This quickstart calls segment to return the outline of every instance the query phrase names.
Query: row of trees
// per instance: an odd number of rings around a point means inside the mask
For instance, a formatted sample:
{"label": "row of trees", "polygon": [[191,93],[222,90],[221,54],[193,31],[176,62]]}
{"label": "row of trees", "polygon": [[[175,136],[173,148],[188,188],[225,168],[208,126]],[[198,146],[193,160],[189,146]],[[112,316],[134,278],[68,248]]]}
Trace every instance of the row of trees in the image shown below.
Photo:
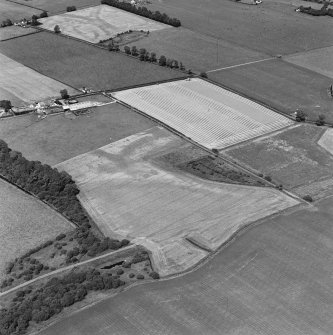
{"label": "row of trees", "polygon": [[42,200],[52,205],[59,211],[68,217],[72,221],[78,225],[84,225],[89,226],[89,220],[77,197],[79,190],[69,174],[64,171],[60,172],[55,168],[37,161],[30,161],[23,157],[21,153],[10,149],[5,141],[0,140],[0,174],[13,183],[25,190],[37,196]]}
{"label": "row of trees", "polygon": [[328,3],[325,3],[321,9],[315,9],[311,7],[307,7],[301,6],[299,7],[299,11],[303,13],[309,14],[313,16],[329,16],[333,17],[333,9],[329,8],[328,7]]}
{"label": "row of trees", "polygon": [[137,57],[142,61],[152,62],[153,63],[157,63],[161,66],[166,66],[172,68],[178,68],[184,71],[185,69],[184,65],[176,60],[172,59],[167,59],[163,54],[158,60],[156,55],[157,54],[153,52],[149,53],[145,48],[142,48],[138,50],[136,46],[132,46],[132,48],[128,47],[130,46],[125,46],[124,48],[124,52],[129,55],[131,55]]}
{"label": "row of trees", "polygon": [[38,323],[47,320],[53,316],[60,313],[64,308],[72,305],[76,302],[83,300],[89,291],[94,291],[108,289],[114,289],[126,283],[120,280],[118,275],[102,274],[98,271],[94,269],[75,273],[71,273],[61,278],[53,278],[42,287],[34,292],[30,289],[18,291],[12,303],[8,309],[2,309],[0,312],[0,335],[8,335],[16,333],[24,333],[27,329],[31,321]]}
{"label": "row of trees", "polygon": [[149,10],[145,7],[137,7],[128,2],[121,2],[117,0],[102,0],[101,3],[115,7],[147,18],[160,22],[176,27],[182,26],[181,25],[181,23],[179,19],[175,18],[170,18],[167,14],[163,13],[163,14],[158,11],[153,12]]}

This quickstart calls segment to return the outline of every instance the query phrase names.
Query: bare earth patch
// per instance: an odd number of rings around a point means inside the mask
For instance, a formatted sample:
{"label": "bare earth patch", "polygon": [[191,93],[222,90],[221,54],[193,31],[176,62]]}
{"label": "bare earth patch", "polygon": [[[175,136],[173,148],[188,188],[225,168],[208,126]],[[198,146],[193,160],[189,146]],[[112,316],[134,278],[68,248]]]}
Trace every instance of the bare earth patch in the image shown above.
{"label": "bare earth patch", "polygon": [[5,263],[12,260],[31,249],[50,239],[52,239],[60,233],[73,229],[73,227],[60,215],[47,206],[13,186],[0,179],[0,234],[1,238],[0,245],[0,280],[4,273]]}
{"label": "bare earth patch", "polygon": [[98,5],[100,6],[91,7],[72,12],[66,13],[45,18],[38,20],[43,24],[42,27],[49,30],[53,31],[55,25],[59,25],[62,33],[68,35],[97,44],[100,40],[104,40],[114,36],[118,33],[121,33],[130,30],[147,30],[152,31],[166,28],[170,26],[112,7],[107,5]]}
{"label": "bare earth patch", "polygon": [[152,250],[154,266],[161,275],[166,275],[184,270],[195,264],[207,255],[207,251],[197,248],[184,238],[198,239],[209,249],[215,250],[242,226],[266,216],[295,205],[297,201],[276,190],[271,189],[224,184],[207,181],[185,173],[168,171],[154,164],[151,159],[179,147],[185,143],[179,138],[160,127],[155,127],[149,130],[129,137],[57,165],[58,169],[65,170],[71,174],[81,190],[80,196],[83,204],[104,233],[108,236],[126,237]]}

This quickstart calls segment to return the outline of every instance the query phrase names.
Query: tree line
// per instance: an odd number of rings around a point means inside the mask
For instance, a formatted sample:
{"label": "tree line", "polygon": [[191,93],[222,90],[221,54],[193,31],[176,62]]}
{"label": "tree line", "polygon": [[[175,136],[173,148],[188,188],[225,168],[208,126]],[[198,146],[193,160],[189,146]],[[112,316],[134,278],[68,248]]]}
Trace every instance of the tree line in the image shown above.
{"label": "tree line", "polygon": [[308,14],[314,16],[329,16],[333,17],[333,9],[329,8],[328,9],[329,4],[330,3],[326,2],[321,9],[315,9],[311,7],[308,7],[300,6],[299,9],[300,12]]}
{"label": "tree line", "polygon": [[60,172],[55,168],[37,161],[30,161],[23,157],[21,153],[10,149],[5,141],[0,140],[0,174],[9,181],[17,185],[23,189],[37,196],[37,197],[53,206],[60,212],[66,216],[77,225],[85,226],[89,226],[89,220],[77,197],[79,190],[72,178],[67,172],[63,171]]}
{"label": "tree line", "polygon": [[176,27],[182,26],[181,25],[181,23],[179,19],[175,18],[171,18],[165,13],[163,13],[163,14],[158,11],[153,12],[149,10],[145,7],[137,7],[127,2],[121,2],[117,0],[102,0],[101,3],[104,4],[108,5],[127,11],[147,18],[160,22]]}

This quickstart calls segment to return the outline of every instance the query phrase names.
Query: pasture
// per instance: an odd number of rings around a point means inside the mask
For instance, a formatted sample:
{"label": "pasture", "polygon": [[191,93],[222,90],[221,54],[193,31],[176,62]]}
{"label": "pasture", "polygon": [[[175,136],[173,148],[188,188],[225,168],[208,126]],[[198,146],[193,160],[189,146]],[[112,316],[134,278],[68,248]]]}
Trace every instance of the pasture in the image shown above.
{"label": "pasture", "polygon": [[3,20],[9,19],[12,21],[16,21],[20,20],[24,18],[31,18],[32,15],[38,15],[42,12],[40,10],[32,8],[9,1],[4,0],[0,0],[0,22],[1,24]]}
{"label": "pasture", "polygon": [[[70,119],[64,114],[50,116],[38,122],[36,115],[27,115],[22,117],[2,119],[0,122],[0,129],[1,139],[5,140],[12,149],[22,152],[25,157],[30,160],[37,160],[50,165],[54,165],[63,161],[92,150],[151,127],[155,125],[155,123],[140,115],[118,104],[113,103],[103,106],[90,109],[91,113],[75,118],[73,115]],[[94,98],[89,97],[90,100]]]}
{"label": "pasture", "polygon": [[46,241],[54,238],[59,234],[74,228],[59,214],[33,197],[25,193],[14,186],[0,179],[0,228],[1,232],[0,251],[0,280],[4,273],[6,262],[10,261]]}
{"label": "pasture", "polygon": [[177,60],[182,62],[186,67],[198,72],[211,70],[258,60],[268,57],[265,54],[248,49],[221,39],[216,39],[207,35],[203,35],[182,27],[178,28],[170,28],[151,32],[148,36],[128,44],[130,47],[135,46],[139,49],[144,48],[149,52],[154,52],[158,55],[164,55],[168,58]]}
{"label": "pasture", "polygon": [[333,56],[333,47],[326,47],[328,48],[317,49],[306,52],[301,53],[288,56],[284,58],[287,62],[298,65],[333,79],[333,66],[332,62]]}
{"label": "pasture", "polygon": [[252,141],[234,148],[227,149],[223,154],[257,171],[270,176],[279,184],[280,183],[286,187],[303,196],[309,193],[313,198],[321,197],[322,191],[332,191],[333,181],[332,177],[333,161],[333,157],[317,143],[324,132],[323,129],[313,125],[300,125],[298,126],[281,132],[275,135],[269,136]]}
{"label": "pasture", "polygon": [[38,33],[38,31],[32,28],[24,28],[17,26],[8,26],[10,27],[1,28],[0,31],[0,41],[1,41],[22,36],[34,33]]}
{"label": "pasture", "polygon": [[317,334],[323,335],[330,334],[333,327],[332,315],[333,311],[333,262],[332,197],[317,204],[316,209],[308,208],[265,220],[262,224],[252,227],[227,246],[212,259],[197,270],[184,276],[169,280],[140,285],[63,319],[43,331],[40,335],[106,335],[113,333],[132,335],[162,335],[166,334],[183,335],[191,334],[228,335],[242,334],[246,335],[271,334],[279,335],[294,334],[310,335]]}
{"label": "pasture", "polygon": [[234,90],[277,109],[288,114],[292,113],[299,109],[307,113],[308,117],[313,120],[317,120],[319,114],[326,114],[326,121],[333,121],[332,106],[332,99],[327,96],[327,89],[333,80],[322,75],[280,60],[270,60],[210,73],[208,77]]}
{"label": "pasture", "polygon": [[11,100],[12,104],[16,106],[26,103],[32,102],[60,95],[59,91],[62,89],[67,89],[70,95],[77,92],[77,91],[63,84],[45,76],[9,58],[2,54],[0,54],[1,71],[0,82],[0,93],[1,99]]}
{"label": "pasture", "polygon": [[114,89],[128,86],[181,77],[183,74],[174,70],[152,65],[148,63],[144,63],[121,54],[108,52],[107,50],[102,49],[74,40],[48,32],[41,32],[41,33],[25,36],[27,37],[1,42],[1,52],[19,62],[36,70],[45,75],[77,88],[85,86],[97,90]]}
{"label": "pasture", "polygon": [[45,18],[39,20],[42,24],[43,28],[53,31],[55,25],[59,25],[62,33],[80,39],[93,43],[97,43],[101,40],[109,39],[117,34],[130,30],[136,30],[153,31],[167,28],[169,26],[113,7],[106,5],[98,5],[100,6],[91,7],[72,12],[66,13]]}
{"label": "pasture", "polygon": [[162,1],[153,1],[153,4],[148,6],[150,10],[158,10],[166,13],[170,16],[180,18],[183,27],[212,37],[222,39],[231,43],[272,56],[279,54],[284,55],[333,45],[333,34],[325,33],[331,31],[331,19],[327,17],[313,17],[295,12],[296,7],[291,3],[282,3],[278,1],[265,1],[258,6],[250,6],[232,1],[222,0],[217,1],[209,0],[205,1],[197,0],[164,0]]}
{"label": "pasture", "polygon": [[125,237],[152,250],[154,266],[162,276],[185,270],[195,264],[207,255],[206,251],[200,249],[185,240],[186,237],[212,250],[216,249],[242,226],[297,204],[297,201],[274,189],[217,183],[209,181],[178,171],[171,171],[154,164],[152,160],[187,143],[160,127],[155,127],[147,131],[136,134],[93,151],[79,156],[57,165],[58,169],[67,171],[77,183],[81,191],[79,196],[83,205],[106,236]]}
{"label": "pasture", "polygon": [[275,131],[292,124],[290,120],[256,103],[208,82],[197,78],[193,78],[189,80],[175,81],[156,85],[131,89],[112,93],[116,98],[137,109],[159,120],[200,144],[210,149],[214,148],[221,149],[234,144]]}

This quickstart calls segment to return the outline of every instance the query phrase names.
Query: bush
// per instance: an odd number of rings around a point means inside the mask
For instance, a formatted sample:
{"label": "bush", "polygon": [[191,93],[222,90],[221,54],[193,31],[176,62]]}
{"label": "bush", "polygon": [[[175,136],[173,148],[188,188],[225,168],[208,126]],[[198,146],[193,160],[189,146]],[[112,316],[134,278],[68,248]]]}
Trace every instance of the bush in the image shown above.
{"label": "bush", "polygon": [[131,54],[131,50],[130,47],[126,46],[124,46],[124,50],[126,54],[130,55]]}
{"label": "bush", "polygon": [[69,97],[69,95],[67,89],[62,89],[61,91],[60,89],[60,94],[62,99],[68,99]]}
{"label": "bush", "polygon": [[144,275],[140,274],[139,274],[135,277],[140,280],[144,279]]}
{"label": "bush", "polygon": [[61,32],[59,25],[55,25],[54,30],[55,33],[58,34]]}
{"label": "bush", "polygon": [[159,274],[157,272],[153,271],[149,274],[150,277],[156,280],[160,278]]}
{"label": "bush", "polygon": [[60,234],[56,237],[57,242],[58,241],[59,241],[65,238],[66,236],[66,234],[62,233]]}
{"label": "bush", "polygon": [[204,78],[208,78],[208,77],[207,73],[203,72],[201,72],[200,75],[200,77]]}
{"label": "bush", "polygon": [[74,6],[67,6],[66,11],[69,12],[76,11],[76,7]]}
{"label": "bush", "polygon": [[308,202],[313,202],[313,198],[309,195],[305,195],[303,198],[303,200],[307,201]]}
{"label": "bush", "polygon": [[48,15],[46,11],[44,11],[40,14],[40,18],[44,18],[49,16]]}
{"label": "bush", "polygon": [[124,272],[124,270],[120,268],[121,269],[117,269],[116,273],[118,274],[116,275],[122,275]]}
{"label": "bush", "polygon": [[272,178],[269,176],[265,176],[264,179],[270,182],[272,181]]}
{"label": "bush", "polygon": [[321,114],[317,117],[319,118],[316,120],[316,125],[319,126],[323,126],[325,123],[325,115]]}
{"label": "bush", "polygon": [[135,276],[135,274],[134,273],[130,273],[129,276],[129,278],[134,278]]}

